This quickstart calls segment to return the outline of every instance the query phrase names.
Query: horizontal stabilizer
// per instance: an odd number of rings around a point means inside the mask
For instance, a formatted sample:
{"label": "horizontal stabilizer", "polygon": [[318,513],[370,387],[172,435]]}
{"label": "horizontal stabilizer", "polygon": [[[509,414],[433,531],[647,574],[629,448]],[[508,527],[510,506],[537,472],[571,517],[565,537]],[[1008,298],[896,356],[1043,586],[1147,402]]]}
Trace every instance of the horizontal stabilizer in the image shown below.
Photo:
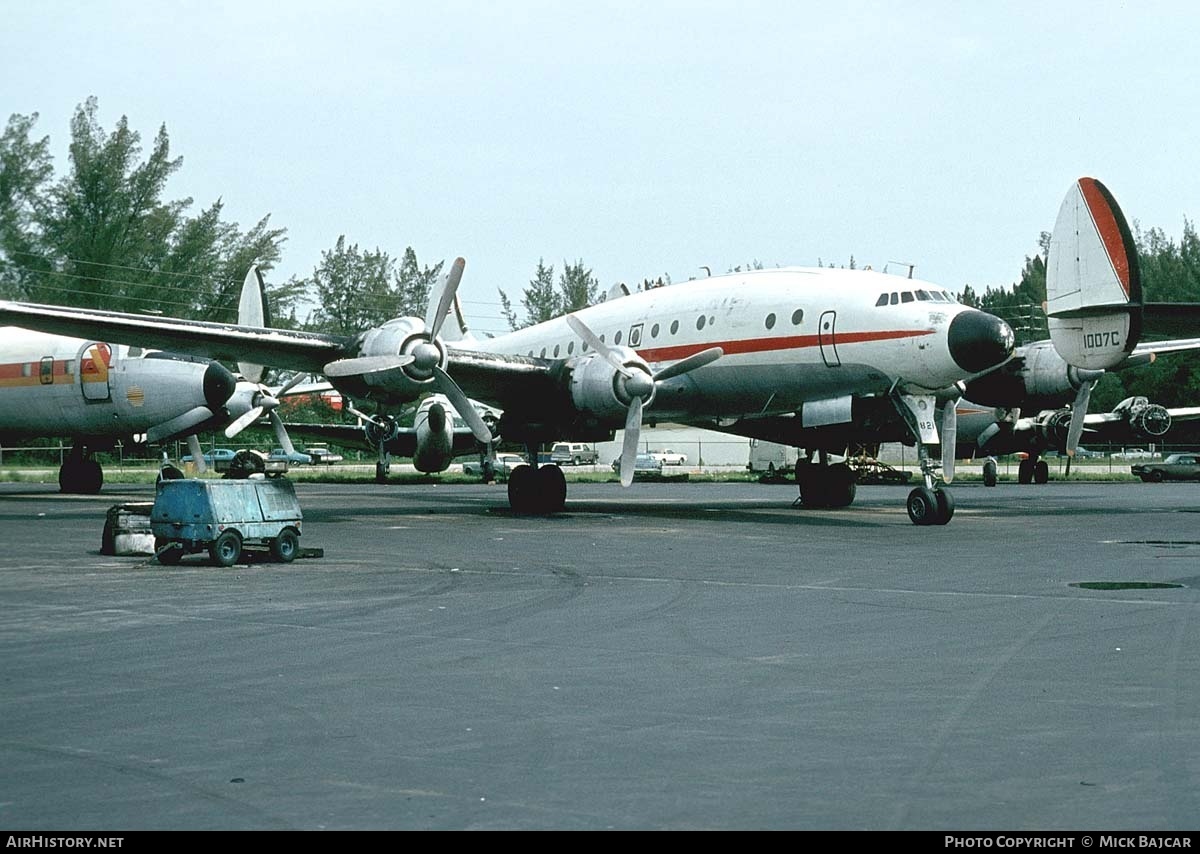
{"label": "horizontal stabilizer", "polygon": [[1142,321],[1142,296],[1136,249],[1125,218],[1107,188],[1096,179],[1080,178],[1068,193],[1059,212],[1051,238],[1047,266],[1047,313],[1050,336],[1060,356],[1075,367],[1097,370],[1112,368],[1125,360],[1139,341]]}
{"label": "horizontal stabilizer", "polygon": [[1144,306],[1143,311],[1144,332],[1148,336],[1190,337],[1200,333],[1200,303],[1149,303]]}

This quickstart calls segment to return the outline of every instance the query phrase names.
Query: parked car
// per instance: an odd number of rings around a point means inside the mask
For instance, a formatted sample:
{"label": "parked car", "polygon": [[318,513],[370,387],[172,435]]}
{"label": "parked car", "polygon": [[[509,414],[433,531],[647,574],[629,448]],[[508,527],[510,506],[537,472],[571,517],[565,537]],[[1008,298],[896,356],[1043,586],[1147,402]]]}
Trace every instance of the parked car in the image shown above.
{"label": "parked car", "polygon": [[1112,459],[1119,460],[1150,459],[1157,459],[1161,457],[1160,453],[1148,451],[1144,449],[1134,448],[1125,448],[1120,451],[1116,452],[1111,455]]}
{"label": "parked car", "polygon": [[281,460],[296,465],[308,464],[314,461],[310,455],[298,451],[294,451],[289,454],[285,449],[280,447],[272,450],[268,456],[268,460],[275,461]]}
{"label": "parked car", "polygon": [[687,458],[685,454],[676,452],[670,449],[659,451],[652,451],[650,455],[661,461],[663,465],[682,465],[687,462]]}
{"label": "parked car", "polygon": [[[650,453],[641,453],[636,456],[634,470],[634,474],[662,474],[663,462]],[[620,458],[616,458],[611,465],[614,472],[620,472]]]}
{"label": "parked car", "polygon": [[598,458],[597,452],[590,446],[580,443],[557,443],[552,447],[550,459],[551,462],[560,465],[591,465],[596,463]]}
{"label": "parked car", "polygon": [[310,460],[312,464],[331,464],[343,461],[342,456],[331,451],[324,445],[312,445],[305,448],[303,453],[311,458]]}
{"label": "parked car", "polygon": [[[507,477],[516,466],[528,464],[525,458],[519,455],[510,453],[502,453],[496,455],[494,467],[495,474],[499,477]],[[476,459],[466,461],[462,465],[462,470],[465,475],[482,476],[481,461]]]}
{"label": "parked car", "polygon": [[[236,454],[235,450],[223,448],[218,448],[203,453],[202,456],[204,462],[209,465],[213,465],[218,462],[227,464],[233,461]],[[189,454],[182,457],[181,462],[186,463],[193,462],[193,456]]]}
{"label": "parked car", "polygon": [[1171,454],[1165,460],[1138,464],[1131,467],[1131,472],[1146,482],[1161,482],[1165,480],[1200,480],[1200,455],[1193,452]]}

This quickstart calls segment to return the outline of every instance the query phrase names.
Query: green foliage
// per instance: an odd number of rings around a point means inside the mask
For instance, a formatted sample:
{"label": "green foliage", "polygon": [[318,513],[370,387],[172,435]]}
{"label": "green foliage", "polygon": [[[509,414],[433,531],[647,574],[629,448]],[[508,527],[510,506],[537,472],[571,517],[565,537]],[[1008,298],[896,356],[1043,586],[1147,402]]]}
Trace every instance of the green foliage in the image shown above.
{"label": "green foliage", "polygon": [[525,310],[525,320],[519,320],[508,296],[502,289],[498,289],[502,306],[502,312],[511,329],[515,330],[546,321],[600,302],[599,283],[581,259],[573,265],[564,261],[562,274],[555,285],[553,266],[546,267],[543,259],[539,259],[535,275],[523,293],[521,302]]}
{"label": "green foliage", "polygon": [[407,247],[398,268],[389,254],[376,248],[373,252],[360,250],[357,244],[347,247],[345,236],[340,235],[333,249],[322,252],[321,262],[315,269],[309,282],[315,291],[320,307],[307,324],[310,329],[348,335],[357,333],[395,317],[425,315],[430,289],[443,267],[441,262],[432,267],[420,268],[413,248]]}
{"label": "green foliage", "polygon": [[[221,219],[222,204],[219,199],[194,217],[186,216],[193,199],[162,200],[167,180],[180,168],[183,158],[172,158],[166,126],[159,128],[148,155],[142,160],[141,138],[123,115],[110,133],[100,127],[96,98],[90,98],[77,108],[71,122],[70,173],[55,182],[47,138],[35,141],[30,137],[38,116],[12,115],[0,143],[0,290],[13,297],[35,301],[130,311],[158,311],[175,316],[234,319],[240,283],[252,262],[268,271],[280,258],[284,229],[271,229],[265,216],[247,233]],[[288,297],[289,291],[281,288],[276,299]]]}

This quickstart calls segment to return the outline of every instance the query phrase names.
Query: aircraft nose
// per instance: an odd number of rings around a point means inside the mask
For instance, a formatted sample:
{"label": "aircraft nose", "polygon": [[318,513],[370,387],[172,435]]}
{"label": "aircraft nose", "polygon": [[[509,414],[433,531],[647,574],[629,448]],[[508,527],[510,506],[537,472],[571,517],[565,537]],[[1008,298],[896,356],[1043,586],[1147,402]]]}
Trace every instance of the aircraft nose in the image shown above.
{"label": "aircraft nose", "polygon": [[214,413],[221,409],[233,394],[237,386],[236,377],[226,368],[218,362],[211,362],[206,370],[203,379],[203,390],[205,399],[208,406]]}
{"label": "aircraft nose", "polygon": [[1014,333],[1007,323],[994,315],[972,309],[960,313],[952,319],[948,331],[947,341],[949,351],[956,364],[969,373],[978,373],[1001,364],[1011,356],[1014,345]]}

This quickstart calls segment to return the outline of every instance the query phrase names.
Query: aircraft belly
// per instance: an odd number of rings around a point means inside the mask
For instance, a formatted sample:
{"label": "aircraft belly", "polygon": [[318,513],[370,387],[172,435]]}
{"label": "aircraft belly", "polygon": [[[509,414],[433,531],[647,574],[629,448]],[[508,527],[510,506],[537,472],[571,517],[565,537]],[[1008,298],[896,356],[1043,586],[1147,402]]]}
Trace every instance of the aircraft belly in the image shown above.
{"label": "aircraft belly", "polygon": [[876,368],[868,365],[845,363],[835,368],[810,363],[789,365],[724,365],[717,363],[693,374],[665,383],[659,389],[649,413],[657,417],[691,416],[735,417],[794,412],[806,401],[885,392],[890,386],[891,380]]}

